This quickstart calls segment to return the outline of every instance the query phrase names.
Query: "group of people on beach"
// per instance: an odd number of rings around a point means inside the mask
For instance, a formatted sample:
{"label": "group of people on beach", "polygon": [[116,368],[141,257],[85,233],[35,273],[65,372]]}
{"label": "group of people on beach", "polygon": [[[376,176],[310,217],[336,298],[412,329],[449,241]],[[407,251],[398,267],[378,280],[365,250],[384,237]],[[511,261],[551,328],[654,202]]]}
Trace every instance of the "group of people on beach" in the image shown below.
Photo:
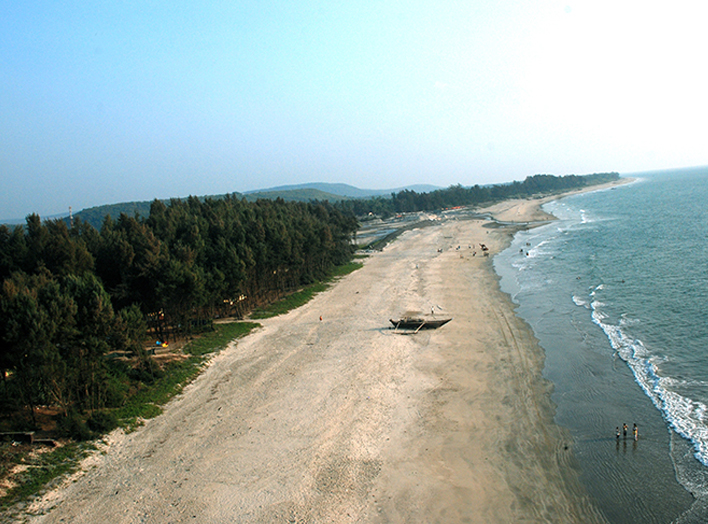
{"label": "group of people on beach", "polygon": [[[633,425],[633,438],[636,442],[638,439],[638,428],[635,422]],[[626,440],[628,431],[628,427],[626,423],[624,423],[622,427],[622,434],[624,439]],[[616,438],[619,442],[620,436],[620,428],[616,426]]]}

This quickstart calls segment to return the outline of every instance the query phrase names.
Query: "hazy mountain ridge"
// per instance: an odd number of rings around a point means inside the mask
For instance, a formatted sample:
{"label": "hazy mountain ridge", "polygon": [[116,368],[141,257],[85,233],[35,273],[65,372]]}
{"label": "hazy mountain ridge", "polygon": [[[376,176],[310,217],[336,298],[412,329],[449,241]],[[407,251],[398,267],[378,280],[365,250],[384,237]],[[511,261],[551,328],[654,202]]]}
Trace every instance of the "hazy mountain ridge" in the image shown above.
{"label": "hazy mountain ridge", "polygon": [[352,198],[348,196],[324,191],[314,188],[300,188],[284,189],[275,188],[266,190],[260,190],[256,192],[249,192],[242,195],[247,201],[255,201],[261,199],[274,199],[281,198],[286,201],[296,201],[307,202],[315,200],[336,202],[340,200]]}
{"label": "hazy mountain ridge", "polygon": [[[333,201],[380,196],[388,197],[393,193],[405,190],[411,190],[419,193],[437,190],[438,186],[422,184],[411,185],[392,189],[361,189],[347,184],[333,183],[307,183],[305,184],[285,185],[239,193],[235,192],[228,194],[240,198],[244,198],[249,201],[255,201],[259,199],[274,199],[281,198],[286,201],[293,201],[306,202],[314,200]],[[101,205],[83,209],[73,213],[73,215],[99,229],[106,216],[116,219],[123,213],[129,216],[139,215],[147,218],[153,200],[147,201],[135,201]],[[25,218],[0,220],[0,224],[13,225],[25,225]],[[42,217],[46,220],[69,218],[69,212]],[[216,199],[224,198],[227,194],[210,195],[196,197],[202,200],[208,198]],[[172,199],[159,199],[167,204]],[[182,200],[189,197],[172,197],[176,199]]]}
{"label": "hazy mountain ridge", "polygon": [[411,190],[417,192],[430,192],[441,188],[441,187],[428,184],[416,184],[390,189],[361,189],[347,184],[339,183],[304,183],[306,184],[284,185],[265,189],[248,191],[244,193],[246,195],[287,191],[306,189],[313,189],[341,197],[358,198],[364,198],[383,195],[390,196],[391,193],[398,192],[405,190]]}

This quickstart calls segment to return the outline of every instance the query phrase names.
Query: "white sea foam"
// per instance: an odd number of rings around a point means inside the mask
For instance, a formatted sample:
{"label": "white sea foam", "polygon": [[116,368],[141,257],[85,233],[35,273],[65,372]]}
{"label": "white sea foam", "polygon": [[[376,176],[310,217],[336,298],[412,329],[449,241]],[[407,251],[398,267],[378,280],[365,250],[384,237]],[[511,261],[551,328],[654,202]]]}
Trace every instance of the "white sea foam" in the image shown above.
{"label": "white sea foam", "polygon": [[550,241],[555,239],[554,238],[550,239],[544,240],[537,244],[536,248],[538,249],[551,243],[552,242]]}
{"label": "white sea foam", "polygon": [[651,353],[640,340],[631,338],[618,326],[606,322],[607,316],[597,309],[601,305],[597,302],[592,302],[592,320],[601,327],[608,338],[612,347],[631,369],[637,382],[654,404],[663,414],[673,430],[693,444],[695,457],[703,464],[708,466],[708,427],[706,419],[708,408],[705,404],[671,390],[676,384],[675,379],[661,376],[659,365],[664,359]]}
{"label": "white sea foam", "polygon": [[596,295],[596,292],[604,289],[604,284],[597,285],[599,286],[594,287],[590,293],[590,296],[593,297]]}
{"label": "white sea foam", "polygon": [[588,302],[579,297],[573,294],[572,299],[573,301],[577,306],[589,308],[589,306]]}

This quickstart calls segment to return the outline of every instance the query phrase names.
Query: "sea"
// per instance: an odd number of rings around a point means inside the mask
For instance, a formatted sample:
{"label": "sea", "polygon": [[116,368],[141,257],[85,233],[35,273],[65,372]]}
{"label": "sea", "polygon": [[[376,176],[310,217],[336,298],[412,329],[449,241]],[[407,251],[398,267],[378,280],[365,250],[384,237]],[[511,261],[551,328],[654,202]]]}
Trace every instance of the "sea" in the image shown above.
{"label": "sea", "polygon": [[[633,181],[615,187],[563,197],[542,207],[558,219],[517,233],[510,247],[493,259],[503,292],[511,295],[517,314],[530,325],[545,353],[545,377],[552,382],[556,422],[569,431],[579,474],[591,499],[610,523],[666,523],[689,524],[708,522],[708,167],[626,175]],[[636,441],[632,433],[635,423],[638,429]]]}

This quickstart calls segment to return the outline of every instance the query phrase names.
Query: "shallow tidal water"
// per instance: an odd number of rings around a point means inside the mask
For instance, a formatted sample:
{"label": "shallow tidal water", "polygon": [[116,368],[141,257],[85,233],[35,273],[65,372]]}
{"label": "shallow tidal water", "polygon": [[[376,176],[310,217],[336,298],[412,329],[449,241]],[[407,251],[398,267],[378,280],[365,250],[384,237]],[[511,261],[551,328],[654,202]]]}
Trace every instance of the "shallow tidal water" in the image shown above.
{"label": "shallow tidal water", "polygon": [[[614,188],[566,197],[543,206],[559,220],[517,234],[510,248],[493,259],[503,290],[511,295],[519,316],[529,323],[546,354],[545,376],[556,386],[552,398],[557,406],[556,422],[570,430],[584,485],[599,509],[611,523],[708,523],[708,249],[708,168],[635,174],[637,181]],[[615,437],[615,428],[629,425],[628,439]],[[631,433],[635,422],[640,430],[636,443]]]}

